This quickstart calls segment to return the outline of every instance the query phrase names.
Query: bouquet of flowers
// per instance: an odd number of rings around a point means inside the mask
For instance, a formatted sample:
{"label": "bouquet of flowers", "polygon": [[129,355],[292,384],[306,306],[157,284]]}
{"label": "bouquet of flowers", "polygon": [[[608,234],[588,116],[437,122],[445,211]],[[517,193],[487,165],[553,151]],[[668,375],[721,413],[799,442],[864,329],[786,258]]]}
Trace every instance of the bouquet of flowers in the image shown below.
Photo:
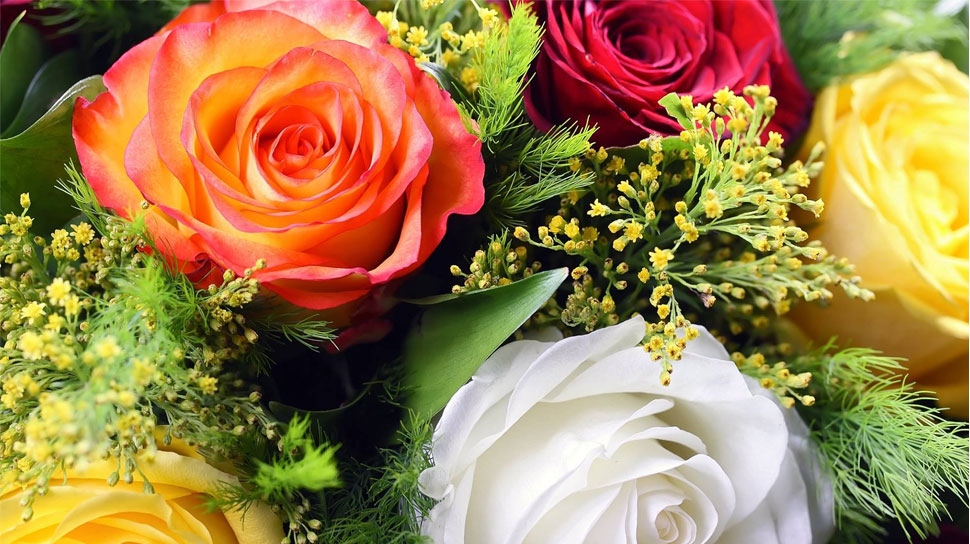
{"label": "bouquet of flowers", "polygon": [[256,543],[778,543],[966,541],[968,506],[968,144],[967,7],[959,2],[828,0],[624,0],[374,0],[41,0],[1,2],[0,102],[0,542]]}

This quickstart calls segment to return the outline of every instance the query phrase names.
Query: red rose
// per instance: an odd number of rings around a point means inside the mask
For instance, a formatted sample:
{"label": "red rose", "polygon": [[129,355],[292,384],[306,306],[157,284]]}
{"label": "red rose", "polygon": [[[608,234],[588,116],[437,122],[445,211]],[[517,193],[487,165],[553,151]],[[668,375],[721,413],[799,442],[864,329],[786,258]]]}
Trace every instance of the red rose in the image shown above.
{"label": "red rose", "polygon": [[451,97],[416,67],[412,58],[386,43],[386,30],[356,1],[336,0],[316,2],[217,2],[192,6],[155,36],[127,52],[103,77],[108,90],[91,103],[80,99],[74,115],[74,136],[83,171],[102,204],[126,215],[144,200],[152,204],[146,220],[161,249],[184,263],[195,263],[196,268],[230,269],[240,274],[262,257],[268,265],[255,273],[264,286],[297,305],[321,311],[337,326],[346,326],[370,295],[421,266],[442,239],[449,215],[477,213],[484,200],[484,167],[478,140],[466,131]]}
{"label": "red rose", "polygon": [[570,120],[583,124],[588,120],[600,127],[595,138],[601,145],[631,145],[650,134],[678,134],[682,127],[667,115],[657,101],[669,92],[692,95],[696,101],[710,102],[714,92],[726,87],[741,95],[744,85],[768,85],[780,103],[769,129],[779,132],[789,141],[799,136],[806,126],[811,107],[811,96],[802,84],[780,36],[776,15],[770,0],[699,0],[682,2],[670,0],[576,1],[536,0],[532,3],[547,32],[535,68],[535,76],[525,94],[527,110],[540,130]]}

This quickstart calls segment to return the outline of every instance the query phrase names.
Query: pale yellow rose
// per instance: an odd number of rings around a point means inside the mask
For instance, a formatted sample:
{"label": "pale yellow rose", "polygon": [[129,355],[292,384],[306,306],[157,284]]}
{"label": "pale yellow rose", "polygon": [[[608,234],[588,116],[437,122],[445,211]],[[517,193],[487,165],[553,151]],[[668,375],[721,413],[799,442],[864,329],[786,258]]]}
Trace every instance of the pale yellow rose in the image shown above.
{"label": "pale yellow rose", "polygon": [[116,468],[115,461],[101,462],[89,466],[81,473],[69,470],[65,484],[58,475],[52,479],[49,493],[34,500],[32,520],[22,522],[21,491],[17,489],[0,497],[0,540],[3,544],[80,543],[115,544],[128,543],[147,544],[278,544],[283,538],[282,523],[265,504],[254,505],[245,512],[208,512],[204,505],[206,494],[219,481],[233,482],[235,478],[207,464],[197,453],[180,443],[166,451],[159,451],[152,460],[142,458],[138,464],[154,487],[155,494],[143,492],[143,482],[137,474],[132,485],[122,481],[110,488],[105,480]]}
{"label": "pale yellow rose", "polygon": [[903,56],[884,69],[826,89],[819,95],[805,150],[820,140],[827,144],[824,170],[815,184],[826,211],[811,232],[833,253],[853,261],[865,287],[874,291],[877,300],[867,303],[838,296],[829,309],[801,308],[794,319],[817,342],[837,334],[843,343],[880,349],[888,354],[909,359],[910,375],[924,388],[935,390],[952,415],[967,416],[968,396],[968,189],[970,185],[968,77],[933,51]]}

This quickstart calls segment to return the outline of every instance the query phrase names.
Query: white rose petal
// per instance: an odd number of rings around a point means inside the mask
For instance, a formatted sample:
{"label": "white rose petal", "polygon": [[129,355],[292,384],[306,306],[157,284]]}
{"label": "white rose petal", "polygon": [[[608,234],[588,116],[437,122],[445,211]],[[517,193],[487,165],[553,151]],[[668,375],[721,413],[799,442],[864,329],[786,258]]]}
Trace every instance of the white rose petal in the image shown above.
{"label": "white rose petal", "polygon": [[519,341],[500,348],[449,402],[437,427],[432,452],[436,464],[421,474],[422,490],[439,501],[422,527],[437,543],[629,543],[780,542],[791,544],[821,542],[833,531],[831,491],[820,479],[804,426],[793,411],[784,412],[770,394],[739,373],[722,346],[705,331],[689,344],[668,388],[659,385],[659,367],[639,345],[646,326],[640,317],[616,326],[555,342]]}

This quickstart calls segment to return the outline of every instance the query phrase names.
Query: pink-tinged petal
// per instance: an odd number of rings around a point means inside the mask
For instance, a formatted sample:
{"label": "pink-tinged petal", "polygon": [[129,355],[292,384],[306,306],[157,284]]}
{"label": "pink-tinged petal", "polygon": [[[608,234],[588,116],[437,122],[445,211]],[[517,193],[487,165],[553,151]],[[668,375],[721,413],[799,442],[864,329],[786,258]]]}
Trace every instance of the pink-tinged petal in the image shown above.
{"label": "pink-tinged petal", "polygon": [[241,236],[238,231],[217,229],[199,221],[184,211],[162,205],[158,205],[160,209],[180,223],[179,227],[198,234],[197,243],[206,248],[206,252],[221,266],[241,273],[247,268],[251,268],[258,258],[266,259],[268,266],[267,270],[286,269],[293,267],[307,267],[319,271],[320,280],[357,273],[366,275],[367,271],[363,268],[355,269],[336,268],[331,266],[332,258],[313,255],[302,251],[295,251],[251,240]]}
{"label": "pink-tinged petal", "polygon": [[324,346],[328,352],[333,353],[340,352],[354,345],[378,342],[393,330],[393,325],[389,320],[380,318],[375,318],[358,325],[353,325],[341,331],[332,343]]}
{"label": "pink-tinged petal", "polygon": [[[140,44],[121,57],[105,74],[103,80],[107,90],[91,102],[79,98],[73,121],[73,134],[83,172],[101,204],[126,217],[132,217],[145,198],[125,170],[125,156],[131,140],[139,125],[147,125],[147,92],[149,73],[152,61],[165,37],[153,37]],[[173,220],[157,209],[153,208],[145,216],[146,224],[157,247],[183,262],[195,262],[204,251],[191,237],[191,233],[183,233]]]}
{"label": "pink-tinged petal", "polygon": [[245,135],[260,118],[289,94],[298,89],[320,82],[339,84],[348,88],[354,94],[361,95],[363,91],[358,74],[338,58],[311,47],[297,47],[287,52],[268,66],[266,75],[253,90],[246,102],[239,110],[235,123],[235,133]]}
{"label": "pink-tinged petal", "polygon": [[370,273],[374,283],[382,283],[402,276],[412,271],[424,261],[421,256],[424,237],[422,230],[424,224],[422,212],[423,206],[422,199],[428,173],[426,166],[421,178],[417,180],[409,187],[406,198],[407,206],[398,241],[393,252]]}
{"label": "pink-tinged petal", "polygon": [[[312,26],[329,39],[349,42],[368,48],[372,48],[387,41],[386,29],[371,15],[365,6],[355,0],[299,1],[284,0],[262,5],[260,9],[271,9],[291,16]],[[232,10],[238,9],[233,5]]]}
{"label": "pink-tinged petal", "polygon": [[453,214],[470,215],[479,212],[484,202],[484,164],[481,154],[481,143],[465,129],[457,109],[447,92],[441,90],[431,78],[418,73],[415,66],[416,91],[415,104],[434,138],[432,152],[428,162],[428,179],[425,185],[422,198],[422,241],[419,261],[423,262],[438,245],[445,233],[448,217]]}
{"label": "pink-tinged petal", "polygon": [[[363,101],[373,105],[380,118],[380,122],[383,132],[383,141],[389,144],[397,141],[400,134],[403,114],[410,94],[396,66],[383,55],[387,48],[371,50],[346,42],[336,41],[329,41],[313,45],[316,49],[341,61],[355,73],[361,84],[360,94]],[[371,167],[379,167],[381,162],[375,162]]]}
{"label": "pink-tinged petal", "polygon": [[126,173],[147,201],[153,204],[176,208],[188,211],[192,210],[192,202],[184,187],[160,161],[157,149],[151,133],[151,127],[147,116],[135,129],[128,143],[123,161]]}
{"label": "pink-tinged petal", "polygon": [[[353,208],[334,220],[334,222],[359,222],[362,218],[381,213],[399,199],[426,166],[433,149],[433,135],[413,104],[408,104],[402,116],[402,126],[400,138],[381,170],[389,175],[384,184],[372,183],[369,192],[364,194]],[[378,172],[377,168],[372,166],[369,172]]]}
{"label": "pink-tinged petal", "polygon": [[[337,315],[330,315],[330,312],[320,313],[321,317],[326,320],[334,327],[345,327],[351,323],[351,316],[356,303],[368,295],[372,287],[365,276],[351,276],[347,282],[323,281],[316,279],[283,279],[262,284],[267,288],[292,303],[302,307],[314,310],[327,310],[343,306],[345,309]],[[359,282],[362,286],[356,289],[350,286]],[[359,277],[364,279],[355,280]]]}
{"label": "pink-tinged petal", "polygon": [[227,11],[226,4],[223,0],[214,0],[208,3],[192,5],[186,8],[177,16],[158,31],[156,36],[165,34],[178,25],[190,23],[211,22]]}
{"label": "pink-tinged petal", "polygon": [[180,230],[178,223],[158,209],[153,207],[145,216],[146,227],[151,236],[154,245],[165,254],[176,258],[174,269],[178,269],[185,265],[191,265],[205,258],[205,250],[197,236]]}
{"label": "pink-tinged petal", "polygon": [[126,216],[130,210],[136,210],[143,198],[126,173],[123,166],[125,151],[132,133],[148,112],[147,95],[149,73],[153,60],[163,41],[164,37],[153,37],[141,43],[126,53],[104,74],[103,81],[107,91],[101,94],[91,103],[80,97],[75,108],[72,129],[82,171],[102,204]]}

